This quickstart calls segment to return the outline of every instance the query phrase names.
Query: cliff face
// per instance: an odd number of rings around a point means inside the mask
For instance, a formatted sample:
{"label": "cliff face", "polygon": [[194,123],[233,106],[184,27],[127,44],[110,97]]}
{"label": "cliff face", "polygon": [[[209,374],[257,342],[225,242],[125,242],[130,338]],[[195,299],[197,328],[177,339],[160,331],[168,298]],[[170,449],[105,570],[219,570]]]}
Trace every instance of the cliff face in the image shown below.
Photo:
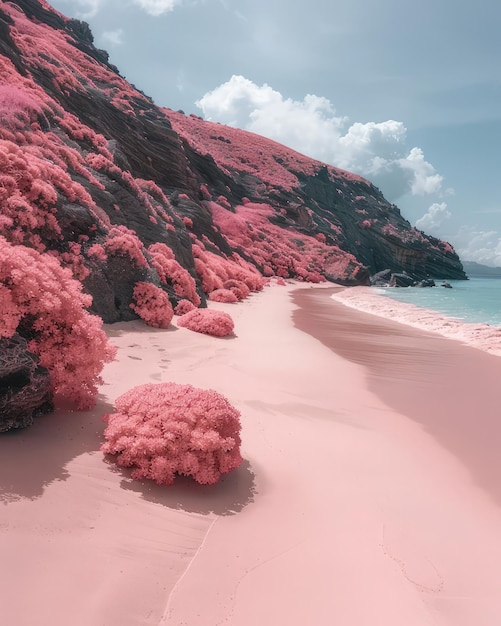
{"label": "cliff face", "polygon": [[449,279],[466,278],[459,260],[451,246],[414,229],[368,180],[321,163],[258,136],[157,107],[149,98],[125,81],[109,62],[106,52],[95,49],[87,24],[61,16],[43,0],[0,1],[0,234],[14,244],[32,247],[57,257],[62,265],[69,267],[94,298],[93,310],[109,322],[138,317],[130,307],[137,282],[151,282],[167,293],[174,306],[181,299],[189,299],[197,306],[229,280],[245,281],[250,288],[260,288],[263,276],[291,277],[309,281],[330,280],[344,284],[367,284],[370,275],[384,269],[408,273],[418,279],[431,275]]}

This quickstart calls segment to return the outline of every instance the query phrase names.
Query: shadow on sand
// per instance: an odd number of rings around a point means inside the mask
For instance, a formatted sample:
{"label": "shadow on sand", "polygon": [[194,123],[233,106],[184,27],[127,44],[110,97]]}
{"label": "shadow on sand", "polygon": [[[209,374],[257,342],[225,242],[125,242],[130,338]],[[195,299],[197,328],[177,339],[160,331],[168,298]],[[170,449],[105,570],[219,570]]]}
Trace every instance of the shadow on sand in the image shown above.
{"label": "shadow on sand", "polygon": [[55,481],[66,480],[69,475],[65,468],[70,461],[86,452],[98,451],[103,439],[102,435],[105,425],[101,419],[104,414],[114,411],[113,407],[99,396],[95,407],[88,411],[78,411],[68,405],[60,405],[53,413],[36,418],[33,425],[25,429],[9,431],[0,435],[0,502],[16,501],[24,498],[35,499],[41,496],[45,488]]}
{"label": "shadow on sand", "polygon": [[222,516],[233,515],[243,510],[245,506],[253,502],[256,491],[253,471],[249,462],[245,460],[240,467],[223,476],[216,485],[200,485],[191,478],[183,476],[177,476],[172,486],[158,485],[152,481],[138,481],[130,479],[130,470],[115,466],[111,456],[107,462],[113,464],[114,470],[120,473],[124,478],[121,484],[123,489],[139,493],[145,500],[165,506],[172,509],[182,510],[186,512],[202,514],[214,514]]}

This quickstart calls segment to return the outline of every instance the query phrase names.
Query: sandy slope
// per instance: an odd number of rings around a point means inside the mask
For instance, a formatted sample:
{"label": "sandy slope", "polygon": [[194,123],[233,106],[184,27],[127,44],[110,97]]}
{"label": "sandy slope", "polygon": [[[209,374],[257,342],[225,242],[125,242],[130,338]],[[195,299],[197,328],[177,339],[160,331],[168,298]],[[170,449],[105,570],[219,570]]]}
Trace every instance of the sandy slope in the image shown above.
{"label": "sandy slope", "polygon": [[[488,484],[475,479],[483,458],[448,444],[445,426],[440,437],[426,424],[415,421],[422,399],[435,395],[435,404],[451,425],[457,405],[450,405],[453,386],[438,396],[435,378],[425,376],[426,361],[415,361],[406,330],[376,335],[375,353],[398,355],[398,367],[384,371],[385,388],[364,356],[363,366],[335,354],[329,346],[293,326],[290,288],[274,286],[238,305],[213,305],[234,315],[237,338],[217,340],[182,329],[154,331],[136,323],[111,326],[109,332],[120,351],[120,360],[107,366],[99,406],[89,413],[71,413],[63,408],[26,431],[0,437],[0,555],[2,566],[0,593],[3,623],[15,626],[124,626],[158,624],[201,626],[301,625],[382,626],[492,626],[501,622],[501,512]],[[244,465],[213,487],[202,487],[182,478],[173,488],[131,482],[126,474],[104,463],[98,449],[102,431],[101,414],[109,410],[115,397],[136,384],[167,380],[215,389],[225,395],[242,412]],[[451,377],[455,360],[467,367],[471,349],[457,345],[443,375]],[[494,425],[482,421],[484,397],[475,397],[476,425],[495,436]],[[410,413],[399,395],[398,403],[387,401],[404,380]],[[470,371],[471,378],[495,373],[499,361],[484,362],[484,372]],[[351,357],[350,346],[361,352],[355,337],[344,346],[344,357]],[[328,299],[329,291],[313,287],[310,291]],[[364,324],[370,329],[374,318],[365,315]],[[431,355],[443,347],[427,345]],[[315,306],[303,298],[301,306]]]}

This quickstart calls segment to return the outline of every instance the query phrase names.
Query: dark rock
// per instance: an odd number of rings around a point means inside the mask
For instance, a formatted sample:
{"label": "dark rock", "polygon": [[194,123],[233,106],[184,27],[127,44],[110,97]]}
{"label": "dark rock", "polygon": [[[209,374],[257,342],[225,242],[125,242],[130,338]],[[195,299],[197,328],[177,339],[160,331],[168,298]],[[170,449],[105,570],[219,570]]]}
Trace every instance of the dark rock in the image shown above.
{"label": "dark rock", "polygon": [[444,280],[441,284],[442,287],[452,289],[452,285],[448,282]]}
{"label": "dark rock", "polygon": [[371,286],[384,287],[388,287],[390,282],[392,273],[391,269],[387,269],[376,273],[370,277],[370,282]]}
{"label": "dark rock", "polygon": [[53,408],[52,395],[48,371],[40,365],[36,356],[29,351],[26,340],[16,334],[12,338],[0,338],[0,433],[13,429],[24,428],[32,424],[35,417],[41,414],[51,412]]}
{"label": "dark rock", "polygon": [[435,281],[431,278],[427,278],[420,281],[416,283],[415,287],[435,287],[436,285]]}
{"label": "dark rock", "polygon": [[415,280],[410,276],[406,274],[402,273],[393,273],[390,280],[389,287],[407,287],[415,285]]}

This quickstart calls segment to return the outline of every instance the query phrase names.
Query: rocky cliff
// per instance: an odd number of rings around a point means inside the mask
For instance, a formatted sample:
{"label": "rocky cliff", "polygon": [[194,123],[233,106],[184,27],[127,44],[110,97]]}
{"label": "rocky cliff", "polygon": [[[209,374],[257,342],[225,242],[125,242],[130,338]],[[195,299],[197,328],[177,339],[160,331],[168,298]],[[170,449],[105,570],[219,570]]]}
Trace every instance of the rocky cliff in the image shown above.
{"label": "rocky cliff", "polygon": [[344,284],[368,284],[370,275],[387,268],[416,277],[465,278],[461,263],[451,246],[411,227],[395,206],[387,202],[379,190],[363,178],[308,158],[262,137],[159,107],[127,82],[109,62],[106,52],[96,49],[87,24],[61,16],[43,0],[0,1],[0,234],[13,244],[31,247],[54,256],[78,278],[93,297],[92,310],[108,322],[137,318],[131,304],[136,283],[150,282],[167,293],[174,307],[182,298],[201,306],[211,293],[225,288],[227,280],[247,281],[249,289],[261,287],[262,277],[275,276],[312,281],[329,280]]}

